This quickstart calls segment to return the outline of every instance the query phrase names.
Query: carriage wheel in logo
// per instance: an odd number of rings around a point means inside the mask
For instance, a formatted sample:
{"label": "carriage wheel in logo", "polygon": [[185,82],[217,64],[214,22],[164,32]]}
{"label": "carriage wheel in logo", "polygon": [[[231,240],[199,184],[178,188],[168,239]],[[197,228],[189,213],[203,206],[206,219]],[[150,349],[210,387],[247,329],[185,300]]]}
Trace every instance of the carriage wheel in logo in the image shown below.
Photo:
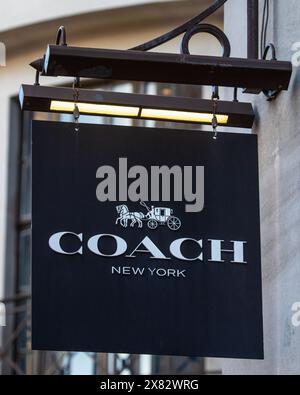
{"label": "carriage wheel in logo", "polygon": [[179,218],[171,216],[172,217],[169,217],[167,221],[167,225],[170,230],[174,231],[178,230],[181,226],[181,222]]}
{"label": "carriage wheel in logo", "polygon": [[147,224],[148,226],[151,230],[155,230],[158,226],[158,222],[156,220],[150,219],[152,220],[149,220]]}

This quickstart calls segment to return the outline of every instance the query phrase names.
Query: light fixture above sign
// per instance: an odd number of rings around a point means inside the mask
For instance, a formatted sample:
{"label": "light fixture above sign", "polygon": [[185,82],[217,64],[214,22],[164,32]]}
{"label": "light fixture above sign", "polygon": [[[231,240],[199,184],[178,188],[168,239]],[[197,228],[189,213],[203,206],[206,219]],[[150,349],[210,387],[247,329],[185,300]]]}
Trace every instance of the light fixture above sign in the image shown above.
{"label": "light fixture above sign", "polygon": [[[110,116],[180,122],[211,125],[213,116],[213,104],[211,100],[197,99],[182,97],[172,97],[123,93],[80,89],[78,99],[76,103],[81,114]],[[48,112],[73,113],[74,107],[74,92],[72,88],[59,88],[31,85],[22,85],[20,92],[20,102],[22,110]],[[216,112],[217,121],[220,126],[252,128],[255,116],[251,103],[247,103],[224,101],[218,101]]]}

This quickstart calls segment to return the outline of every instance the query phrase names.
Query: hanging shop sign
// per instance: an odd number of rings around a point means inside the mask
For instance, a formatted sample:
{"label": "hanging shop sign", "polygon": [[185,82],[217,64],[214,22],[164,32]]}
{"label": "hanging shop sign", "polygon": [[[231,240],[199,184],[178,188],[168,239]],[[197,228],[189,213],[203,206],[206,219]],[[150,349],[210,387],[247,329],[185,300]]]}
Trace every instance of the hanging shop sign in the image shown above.
{"label": "hanging shop sign", "polygon": [[215,140],[212,133],[189,131],[94,125],[81,125],[79,132],[74,132],[74,124],[34,121],[33,125],[32,288],[32,301],[33,349],[168,355],[178,355],[259,359],[263,358],[262,309],[257,142],[256,135],[220,133]]}

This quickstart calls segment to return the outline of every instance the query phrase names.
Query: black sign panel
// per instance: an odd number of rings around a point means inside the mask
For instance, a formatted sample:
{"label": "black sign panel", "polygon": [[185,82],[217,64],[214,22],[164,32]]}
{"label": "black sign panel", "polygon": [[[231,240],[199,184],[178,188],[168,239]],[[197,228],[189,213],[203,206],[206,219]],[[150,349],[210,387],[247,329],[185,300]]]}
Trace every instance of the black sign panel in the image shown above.
{"label": "black sign panel", "polygon": [[33,349],[154,354],[263,359],[262,311],[257,141],[255,135],[220,134],[215,141],[211,133],[190,131],[93,125],[80,125],[80,131],[75,133],[73,123],[33,122],[33,259],[32,278],[33,328]]}

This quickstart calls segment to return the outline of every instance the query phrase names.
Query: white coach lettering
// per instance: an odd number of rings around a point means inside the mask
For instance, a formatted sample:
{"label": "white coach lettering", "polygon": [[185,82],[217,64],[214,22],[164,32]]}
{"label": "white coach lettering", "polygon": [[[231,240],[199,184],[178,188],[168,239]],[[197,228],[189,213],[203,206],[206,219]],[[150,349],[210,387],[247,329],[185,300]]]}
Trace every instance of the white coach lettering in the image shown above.
{"label": "white coach lettering", "polygon": [[230,241],[232,242],[234,247],[233,250],[226,250],[222,249],[222,244],[225,240],[209,240],[211,243],[211,257],[210,261],[213,262],[225,262],[225,260],[222,260],[222,253],[233,253],[234,259],[231,263],[245,264],[248,263],[244,261],[244,245],[248,243],[247,242],[239,241]]}
{"label": "white coach lettering", "polygon": [[202,240],[198,240],[187,238],[181,238],[183,239],[179,239],[172,242],[170,246],[170,251],[174,257],[175,257],[181,260],[191,261],[195,261],[198,260],[203,261],[203,253],[201,252],[197,257],[193,258],[188,258],[184,257],[181,251],[181,247],[184,242],[187,241],[191,241],[196,243],[200,246],[201,250],[203,246],[203,242]]}
{"label": "white coach lettering", "polygon": [[[133,250],[131,254],[126,257],[130,258],[134,258],[136,256],[134,255],[136,252],[143,253],[149,253],[152,255],[151,259],[170,259],[165,256],[152,241],[148,236],[146,236],[137,247]],[[147,249],[139,249],[142,244]]]}
{"label": "white coach lettering", "polygon": [[77,237],[82,243],[83,238],[83,234],[82,233],[78,234],[70,232],[60,232],[51,236],[49,240],[49,245],[52,250],[58,253],[66,255],[73,255],[78,254],[82,255],[83,251],[82,247],[80,247],[77,251],[73,252],[67,252],[63,250],[60,243],[61,243],[61,238],[66,235],[71,235]]}
{"label": "white coach lettering", "polygon": [[[127,244],[123,238],[114,235],[106,234],[99,234],[89,239],[88,244],[87,244],[90,251],[97,255],[104,257],[116,257],[121,255],[125,253],[127,249]],[[116,242],[116,249],[114,253],[112,254],[103,254],[99,249],[99,240],[104,237],[109,237],[113,238]]]}
{"label": "white coach lettering", "polygon": [[[93,253],[99,256],[106,257],[118,257],[123,255],[127,258],[135,258],[137,254],[149,254],[150,259],[169,260],[172,258],[165,255],[162,251],[148,236],[144,237],[140,243],[135,247],[129,255],[125,255],[127,251],[128,247],[126,240],[118,236],[110,234],[98,234],[90,238],[87,242],[87,248]],[[235,264],[247,264],[245,257],[245,249],[246,241],[229,241],[233,245],[233,249],[226,249],[222,248],[224,240],[207,239],[211,246],[211,250],[210,254],[211,258],[208,262],[228,262]],[[170,245],[169,250],[172,256],[183,261],[204,261],[206,258],[203,251],[204,243],[203,239],[182,238],[174,240]],[[82,243],[83,239],[83,233],[78,234],[70,232],[58,232],[51,236],[48,243],[51,249],[56,252],[61,254],[68,255],[83,254],[83,249],[82,245],[77,251],[69,252],[65,251],[61,245],[61,241],[63,237],[68,235],[76,238]],[[190,242],[195,243],[199,250],[194,258],[185,257],[182,251],[182,245],[186,242]],[[101,248],[101,239],[106,237],[112,238],[116,245],[112,253],[104,253]]]}

